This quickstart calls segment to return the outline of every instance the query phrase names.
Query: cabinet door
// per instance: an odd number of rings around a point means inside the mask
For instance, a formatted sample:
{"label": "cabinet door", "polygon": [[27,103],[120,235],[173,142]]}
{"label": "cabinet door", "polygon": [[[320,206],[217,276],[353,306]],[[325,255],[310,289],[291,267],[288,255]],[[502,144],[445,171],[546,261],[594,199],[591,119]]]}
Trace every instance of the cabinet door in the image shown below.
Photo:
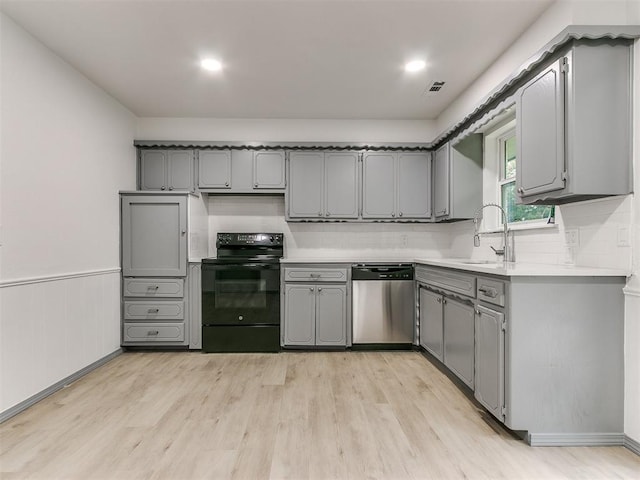
{"label": "cabinet door", "polygon": [[325,217],[330,218],[358,218],[358,154],[354,152],[349,152],[339,153],[325,153]]}
{"label": "cabinet door", "polygon": [[443,312],[442,295],[430,291],[421,287],[419,291],[420,333],[420,345],[442,362],[443,359]]}
{"label": "cabinet door", "polygon": [[346,346],[346,285],[332,285],[330,286],[320,286],[316,287],[317,292],[316,299],[316,345],[321,346]]}
{"label": "cabinet door", "polygon": [[316,287],[312,285],[295,285],[285,284],[285,304],[284,327],[284,346],[309,345],[315,345],[315,313],[316,309],[315,305]]}
{"label": "cabinet door", "polygon": [[561,59],[542,72],[519,90],[516,100],[516,118],[517,158],[516,187],[518,198],[558,190],[564,187],[563,173],[565,169],[564,146],[564,77]]}
{"label": "cabinet door", "polygon": [[433,173],[434,179],[433,183],[434,193],[434,213],[436,217],[446,217],[449,213],[449,144],[445,144],[435,151],[433,166]]}
{"label": "cabinet door", "polygon": [[464,383],[473,389],[474,377],[474,309],[471,305],[454,300],[450,298],[444,298],[444,362],[447,367],[461,379]]}
{"label": "cabinet door", "polygon": [[161,277],[178,277],[186,275],[187,253],[187,200],[185,196],[124,196],[121,203],[122,213],[122,276]]}
{"label": "cabinet door", "polygon": [[253,163],[253,178],[254,182],[253,187],[257,189],[285,189],[285,156],[283,151],[258,151],[254,152]]}
{"label": "cabinet door", "polygon": [[289,182],[287,199],[288,205],[288,214],[290,218],[321,218],[324,216],[323,201],[323,188],[324,152],[291,152],[289,162]]}
{"label": "cabinet door", "polygon": [[219,189],[231,189],[231,156],[230,151],[218,151],[200,150],[198,157],[198,187],[204,189],[212,188]]}
{"label": "cabinet door", "polygon": [[168,162],[167,175],[168,173],[167,184],[168,190],[193,190],[194,185],[193,178],[193,152],[189,150],[190,151],[168,151]]}
{"label": "cabinet door", "polygon": [[431,218],[431,163],[429,153],[398,153],[398,174],[397,190],[398,196],[397,203],[398,207],[397,216],[403,218]]}
{"label": "cabinet door", "polygon": [[501,421],[505,421],[502,409],[504,402],[504,332],[503,328],[504,314],[478,305],[478,309],[475,319],[475,389],[474,396],[493,415]]}
{"label": "cabinet door", "polygon": [[166,175],[167,155],[167,151],[149,150],[142,150],[140,154],[140,190],[164,190],[166,187]]}
{"label": "cabinet door", "polygon": [[362,218],[393,218],[396,216],[395,203],[395,154],[386,152],[364,153],[363,160],[363,205]]}

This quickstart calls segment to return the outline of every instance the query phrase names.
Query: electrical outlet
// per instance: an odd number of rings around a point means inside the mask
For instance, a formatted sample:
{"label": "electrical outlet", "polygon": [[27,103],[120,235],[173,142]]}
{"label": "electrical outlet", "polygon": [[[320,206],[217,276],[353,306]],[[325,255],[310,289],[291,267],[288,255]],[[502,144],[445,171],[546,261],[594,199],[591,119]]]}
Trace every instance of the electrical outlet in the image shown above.
{"label": "electrical outlet", "polygon": [[406,247],[408,244],[408,236],[407,234],[403,234],[400,236],[400,240],[401,246]]}
{"label": "electrical outlet", "polygon": [[579,229],[575,228],[577,229],[565,229],[565,246],[570,247],[575,247],[579,246]]}
{"label": "electrical outlet", "polygon": [[630,228],[626,226],[619,226],[617,234],[617,245],[620,247],[631,247],[631,241]]}
{"label": "electrical outlet", "polygon": [[574,247],[569,246],[565,246],[564,251],[564,256],[563,263],[567,265],[574,265],[575,263],[575,254]]}

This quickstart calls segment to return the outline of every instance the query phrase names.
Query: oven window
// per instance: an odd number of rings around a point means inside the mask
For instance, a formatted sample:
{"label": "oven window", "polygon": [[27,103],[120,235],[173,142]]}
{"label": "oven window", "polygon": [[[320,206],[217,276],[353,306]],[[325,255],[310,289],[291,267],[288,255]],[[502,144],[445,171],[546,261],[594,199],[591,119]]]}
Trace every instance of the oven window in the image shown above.
{"label": "oven window", "polygon": [[267,305],[267,282],[263,279],[229,279],[219,278],[215,283],[215,302],[217,308],[226,309],[253,308],[265,308]]}

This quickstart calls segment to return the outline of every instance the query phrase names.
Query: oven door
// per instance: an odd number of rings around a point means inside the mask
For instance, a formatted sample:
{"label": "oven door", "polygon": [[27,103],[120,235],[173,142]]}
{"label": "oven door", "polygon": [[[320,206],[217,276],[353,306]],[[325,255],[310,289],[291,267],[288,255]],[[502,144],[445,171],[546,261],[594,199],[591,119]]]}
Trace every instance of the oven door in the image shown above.
{"label": "oven door", "polygon": [[202,264],[202,324],[206,326],[217,325],[280,325],[280,267],[278,263],[249,263],[245,264]]}

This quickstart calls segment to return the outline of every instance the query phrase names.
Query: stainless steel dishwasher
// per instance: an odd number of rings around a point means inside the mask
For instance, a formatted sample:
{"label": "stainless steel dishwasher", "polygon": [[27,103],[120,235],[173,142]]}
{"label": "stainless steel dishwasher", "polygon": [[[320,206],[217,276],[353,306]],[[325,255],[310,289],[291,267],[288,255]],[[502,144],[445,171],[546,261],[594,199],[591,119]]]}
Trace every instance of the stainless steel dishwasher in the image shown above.
{"label": "stainless steel dishwasher", "polygon": [[411,348],[414,342],[415,328],[415,297],[413,264],[354,264],[352,268],[353,294],[352,313],[352,340],[354,348]]}

